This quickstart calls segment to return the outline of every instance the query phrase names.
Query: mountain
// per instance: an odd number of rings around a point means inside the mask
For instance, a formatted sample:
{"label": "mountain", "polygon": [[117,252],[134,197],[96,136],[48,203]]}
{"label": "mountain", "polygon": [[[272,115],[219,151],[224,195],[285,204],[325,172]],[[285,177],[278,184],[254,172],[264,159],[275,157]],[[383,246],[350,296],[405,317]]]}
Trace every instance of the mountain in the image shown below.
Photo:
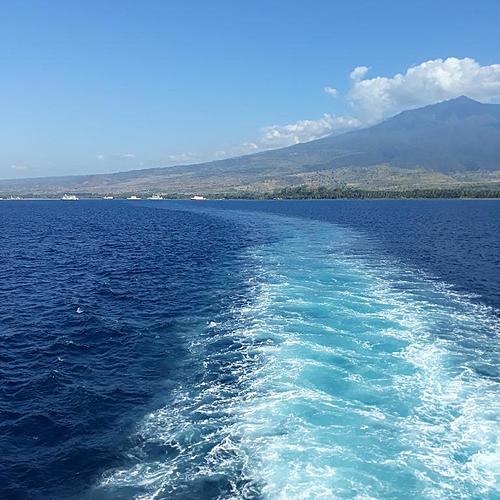
{"label": "mountain", "polygon": [[403,112],[374,126],[284,148],[239,157],[199,164],[138,170],[118,173],[0,181],[0,192],[47,194],[65,192],[110,193],[140,192],[195,193],[225,192],[239,190],[268,191],[286,186],[302,185],[350,186],[371,189],[394,189],[404,187],[452,187],[465,185],[500,186],[500,104],[484,104],[463,96],[458,98]]}
{"label": "mountain", "polygon": [[481,170],[498,170],[500,166],[500,105],[492,104],[483,104],[466,97],[460,97],[455,99],[413,110],[403,112],[392,118],[369,128],[345,134],[335,138],[326,138],[316,142],[331,152],[346,152],[344,157],[336,161],[336,166],[365,166],[377,164],[384,164],[403,168],[419,166],[440,172]]}

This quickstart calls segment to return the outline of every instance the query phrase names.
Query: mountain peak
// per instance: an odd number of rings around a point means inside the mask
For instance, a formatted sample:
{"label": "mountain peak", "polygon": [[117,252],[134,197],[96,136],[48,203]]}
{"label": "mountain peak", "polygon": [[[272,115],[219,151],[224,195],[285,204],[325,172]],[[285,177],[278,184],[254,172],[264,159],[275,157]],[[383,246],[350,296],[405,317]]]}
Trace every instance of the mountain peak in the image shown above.
{"label": "mountain peak", "polygon": [[443,101],[431,106],[442,107],[446,107],[450,109],[464,108],[474,110],[484,106],[481,102],[475,100],[464,95],[451,99]]}
{"label": "mountain peak", "polygon": [[443,121],[457,117],[462,119],[475,116],[494,113],[496,116],[500,111],[500,106],[491,104],[485,104],[470,98],[464,95],[458,97],[431,104],[418,108],[404,111],[382,123],[387,123],[396,122],[399,124],[424,120],[439,121]]}
{"label": "mountain peak", "polygon": [[480,102],[473,99],[465,95],[462,95],[455,98],[449,100],[446,102],[465,103],[470,103],[481,104]]}

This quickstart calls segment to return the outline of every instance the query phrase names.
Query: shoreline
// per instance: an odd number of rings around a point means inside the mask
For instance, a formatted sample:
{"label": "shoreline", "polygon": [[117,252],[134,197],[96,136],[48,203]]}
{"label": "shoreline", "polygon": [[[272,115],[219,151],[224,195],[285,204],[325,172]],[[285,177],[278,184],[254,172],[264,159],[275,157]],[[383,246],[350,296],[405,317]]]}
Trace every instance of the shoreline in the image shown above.
{"label": "shoreline", "polygon": [[383,200],[388,201],[435,200],[471,200],[484,201],[489,200],[496,201],[500,201],[500,196],[492,196],[488,197],[482,196],[464,196],[460,197],[456,196],[417,196],[413,197],[409,196],[377,197],[373,196],[365,197],[326,197],[322,198],[314,197],[291,197],[287,198],[261,197],[207,197],[202,200],[193,200],[188,197],[166,197],[156,200],[152,200],[145,197],[131,200],[124,197],[116,197],[111,200],[95,196],[84,196],[76,194],[79,198],[76,200],[64,200],[59,197],[34,197],[4,198],[0,197],[0,203],[5,202],[34,201],[64,201],[68,202],[89,201],[104,201],[108,202],[119,201],[132,201],[152,202],[165,201],[189,201],[199,203],[209,201],[250,201],[254,202],[259,201],[354,201],[379,201]]}

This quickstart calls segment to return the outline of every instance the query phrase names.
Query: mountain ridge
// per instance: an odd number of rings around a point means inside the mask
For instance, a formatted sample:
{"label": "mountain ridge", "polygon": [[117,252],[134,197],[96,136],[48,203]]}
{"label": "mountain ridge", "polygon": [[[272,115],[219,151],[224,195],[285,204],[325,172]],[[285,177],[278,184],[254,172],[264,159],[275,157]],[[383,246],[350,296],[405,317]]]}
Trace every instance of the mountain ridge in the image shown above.
{"label": "mountain ridge", "polygon": [[[0,181],[0,192],[36,193],[79,192],[106,193],[135,192],[158,192],[171,193],[220,192],[244,190],[262,191],[302,184],[321,185],[350,185],[356,187],[366,187],[367,179],[375,172],[385,172],[387,179],[379,179],[377,187],[390,189],[398,187],[434,187],[433,182],[429,182],[429,175],[433,174],[441,180],[437,184],[450,185],[496,183],[500,180],[495,173],[500,171],[500,105],[481,103],[465,96],[405,111],[372,126],[278,149],[269,150],[238,157],[195,164],[153,168],[113,173],[9,180]],[[395,175],[399,179],[397,187],[393,185]]]}

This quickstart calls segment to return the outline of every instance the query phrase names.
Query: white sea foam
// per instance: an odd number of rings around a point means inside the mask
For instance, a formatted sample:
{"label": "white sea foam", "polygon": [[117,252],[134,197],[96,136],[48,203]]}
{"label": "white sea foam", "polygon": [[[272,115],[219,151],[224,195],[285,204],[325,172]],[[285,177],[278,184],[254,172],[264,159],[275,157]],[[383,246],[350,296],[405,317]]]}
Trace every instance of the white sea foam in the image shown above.
{"label": "white sea foam", "polygon": [[[492,498],[500,493],[499,476],[500,453],[498,379],[489,372],[497,365],[499,321],[494,314],[409,269],[378,259],[375,252],[359,250],[360,236],[324,223],[309,223],[306,228],[295,221],[279,219],[281,239],[249,250],[246,261],[252,273],[252,299],[243,307],[235,307],[229,318],[213,320],[191,344],[193,360],[203,356],[205,371],[196,384],[180,382],[168,404],[145,417],[137,432],[140,444],[131,451],[131,465],[105,475],[98,489],[111,495],[125,488],[135,498],[209,497],[214,498],[364,498]],[[209,347],[232,338],[237,348],[222,353]]]}

